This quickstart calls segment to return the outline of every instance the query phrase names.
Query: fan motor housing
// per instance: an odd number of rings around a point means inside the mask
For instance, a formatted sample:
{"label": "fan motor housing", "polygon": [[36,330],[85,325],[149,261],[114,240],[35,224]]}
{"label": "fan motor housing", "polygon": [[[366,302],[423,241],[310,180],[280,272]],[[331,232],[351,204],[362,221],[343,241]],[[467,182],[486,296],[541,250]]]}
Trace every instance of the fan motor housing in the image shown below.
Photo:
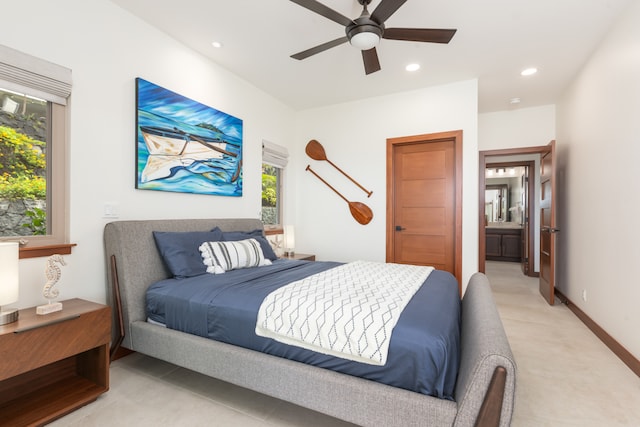
{"label": "fan motor housing", "polygon": [[367,16],[362,16],[356,19],[355,19],[353,23],[346,27],[345,31],[347,36],[350,41],[355,34],[366,32],[373,33],[377,34],[381,39],[384,32],[384,24],[379,24],[374,21]]}

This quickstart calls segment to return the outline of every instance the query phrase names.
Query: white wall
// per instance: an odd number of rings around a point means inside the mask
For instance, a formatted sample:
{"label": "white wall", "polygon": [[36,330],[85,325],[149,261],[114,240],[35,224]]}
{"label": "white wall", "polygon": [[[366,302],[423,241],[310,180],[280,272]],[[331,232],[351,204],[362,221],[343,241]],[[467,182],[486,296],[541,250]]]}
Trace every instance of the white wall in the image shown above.
{"label": "white wall", "polygon": [[555,137],[555,105],[516,109],[480,114],[478,120],[478,147],[480,151],[517,148],[546,145]]}
{"label": "white wall", "polygon": [[[59,287],[62,299],[78,297],[101,302],[105,300],[105,287],[102,230],[108,219],[102,218],[104,202],[119,204],[120,219],[218,217],[258,217],[260,209],[261,140],[265,139],[284,145],[291,140],[291,124],[294,114],[291,109],[139,20],[106,0],[85,1],[81,0],[10,2],[2,6],[3,16],[14,18],[3,20],[0,43],[73,70],[73,91],[70,104],[70,239],[78,245],[66,259]],[[236,198],[135,190],[135,77],[141,77],[183,95],[244,120],[244,196]],[[41,292],[44,284],[44,258],[21,260],[21,295],[16,307],[27,307],[44,302]]]}
{"label": "white wall", "polygon": [[[573,302],[636,357],[640,359],[640,342],[638,338],[640,290],[637,266],[640,259],[640,229],[635,218],[640,210],[640,168],[637,163],[640,158],[640,39],[640,2],[632,2],[571,86],[558,106],[558,135],[560,228],[558,286]],[[587,291],[587,301],[582,300],[583,290]]]}
{"label": "white wall", "polygon": [[[385,261],[386,223],[386,139],[390,138],[463,129],[463,284],[477,270],[478,240],[477,206],[478,202],[477,81],[471,80],[457,83],[310,110],[299,113],[296,120],[297,129],[292,151],[293,165],[287,172],[295,175],[295,216],[297,251],[317,254],[318,259],[348,261],[359,259]],[[374,218],[368,225],[362,226],[351,217],[348,204],[304,168],[308,164],[349,200],[365,203],[373,210]],[[325,162],[315,161],[306,156],[304,149],[309,139],[316,139],[323,145],[329,159],[373,193],[370,198],[360,189]]]}

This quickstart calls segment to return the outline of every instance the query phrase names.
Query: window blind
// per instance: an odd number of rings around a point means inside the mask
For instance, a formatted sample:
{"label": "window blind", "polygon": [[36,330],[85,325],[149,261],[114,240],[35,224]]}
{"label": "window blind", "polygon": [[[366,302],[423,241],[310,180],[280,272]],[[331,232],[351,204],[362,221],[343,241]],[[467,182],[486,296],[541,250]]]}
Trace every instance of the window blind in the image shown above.
{"label": "window blind", "polygon": [[263,139],[262,146],[262,162],[276,167],[283,168],[287,165],[288,161],[288,152],[287,148],[270,142]]}
{"label": "window blind", "polygon": [[57,104],[66,105],[67,99],[71,93],[71,70],[53,63],[34,57],[0,44],[0,86],[6,89],[35,96]]}

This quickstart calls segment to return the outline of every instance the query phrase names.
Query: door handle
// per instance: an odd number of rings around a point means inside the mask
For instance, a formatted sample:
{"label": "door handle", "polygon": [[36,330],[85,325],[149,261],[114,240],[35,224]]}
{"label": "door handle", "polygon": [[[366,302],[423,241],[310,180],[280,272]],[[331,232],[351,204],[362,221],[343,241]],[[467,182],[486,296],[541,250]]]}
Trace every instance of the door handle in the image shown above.
{"label": "door handle", "polygon": [[407,229],[399,225],[396,225],[395,228],[396,231],[400,231],[405,230]]}
{"label": "door handle", "polygon": [[556,228],[548,227],[541,227],[541,231],[543,232],[556,233],[560,232],[560,229]]}

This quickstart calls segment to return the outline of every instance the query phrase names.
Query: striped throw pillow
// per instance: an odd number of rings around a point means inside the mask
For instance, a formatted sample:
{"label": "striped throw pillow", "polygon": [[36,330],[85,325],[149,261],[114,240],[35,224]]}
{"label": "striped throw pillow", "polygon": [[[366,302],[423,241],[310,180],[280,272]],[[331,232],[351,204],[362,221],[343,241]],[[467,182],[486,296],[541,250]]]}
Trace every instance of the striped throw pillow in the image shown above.
{"label": "striped throw pillow", "polygon": [[230,270],[267,265],[271,265],[271,261],[265,258],[260,245],[254,238],[238,241],[226,241],[204,242],[199,248],[207,273],[220,274]]}

